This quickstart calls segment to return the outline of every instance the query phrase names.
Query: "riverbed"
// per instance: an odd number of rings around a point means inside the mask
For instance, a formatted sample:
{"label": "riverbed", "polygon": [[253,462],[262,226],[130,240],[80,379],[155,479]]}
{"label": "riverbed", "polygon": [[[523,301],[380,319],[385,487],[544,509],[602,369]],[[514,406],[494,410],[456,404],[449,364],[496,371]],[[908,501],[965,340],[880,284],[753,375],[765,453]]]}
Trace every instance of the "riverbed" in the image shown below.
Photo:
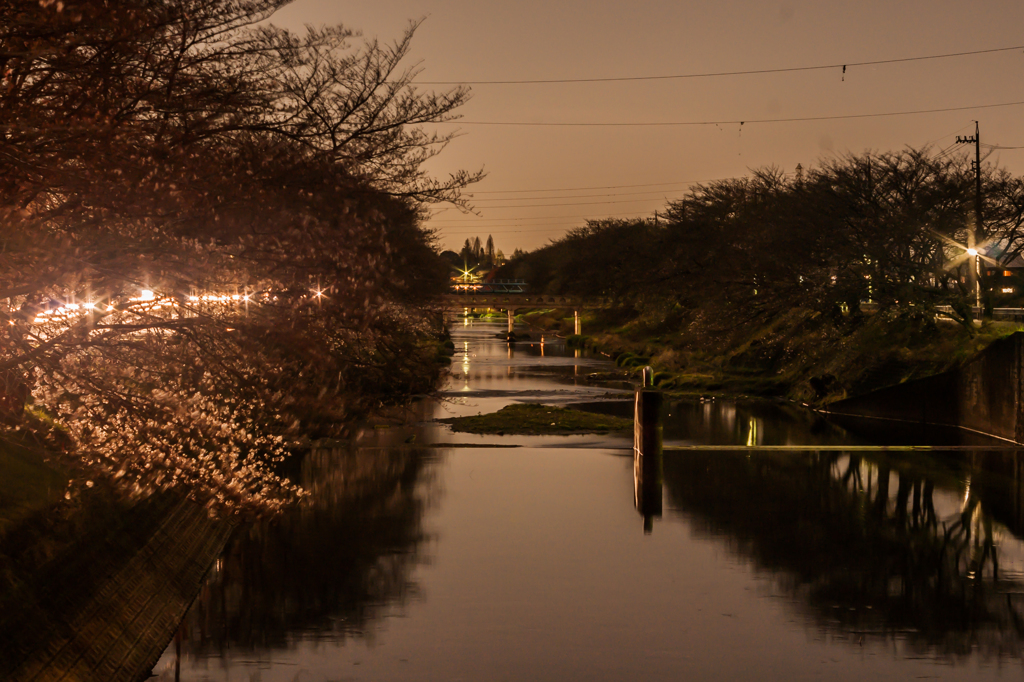
{"label": "riverbed", "polygon": [[293,473],[311,493],[308,504],[271,523],[238,530],[154,671],[159,680],[278,682],[358,680],[704,680],[1019,679],[1024,637],[1024,510],[1019,453],[987,444],[928,452],[878,449],[877,444],[919,444],[905,433],[855,435],[799,407],[749,400],[694,399],[667,403],[661,513],[645,520],[635,507],[633,440],[618,435],[510,436],[454,433],[436,418],[493,412],[514,401],[566,405],[630,415],[632,391],[607,380],[613,364],[569,349],[560,340],[539,335],[511,346],[497,338],[505,324],[465,318],[451,330],[457,353],[441,399],[418,402],[407,424],[369,424],[353,448],[315,451]]}

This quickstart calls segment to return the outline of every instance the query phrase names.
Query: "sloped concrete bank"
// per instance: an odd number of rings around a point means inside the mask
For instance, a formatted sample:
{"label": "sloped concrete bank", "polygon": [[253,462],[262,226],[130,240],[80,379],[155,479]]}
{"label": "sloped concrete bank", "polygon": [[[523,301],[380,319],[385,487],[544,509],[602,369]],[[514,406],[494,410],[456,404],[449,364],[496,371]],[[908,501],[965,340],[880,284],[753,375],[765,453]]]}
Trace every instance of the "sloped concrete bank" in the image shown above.
{"label": "sloped concrete bank", "polygon": [[821,410],[828,415],[892,420],[926,425],[955,427],[1018,443],[1024,443],[1024,332],[1018,332],[993,343],[959,368],[944,373],[907,382],[829,404]]}
{"label": "sloped concrete bank", "polygon": [[0,679],[16,682],[132,681],[144,679],[162,654],[231,533],[232,523],[211,519],[207,509],[187,500],[158,496],[88,522],[90,530],[40,564],[31,560],[32,549],[6,567],[3,614],[0,618]]}

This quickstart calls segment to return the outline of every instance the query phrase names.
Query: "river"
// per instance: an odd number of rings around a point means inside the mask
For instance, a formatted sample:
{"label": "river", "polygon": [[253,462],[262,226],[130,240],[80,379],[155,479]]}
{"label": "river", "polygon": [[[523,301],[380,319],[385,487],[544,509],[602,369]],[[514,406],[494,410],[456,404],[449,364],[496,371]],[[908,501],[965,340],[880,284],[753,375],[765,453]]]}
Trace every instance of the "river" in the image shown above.
{"label": "river", "polygon": [[632,440],[624,436],[483,436],[454,433],[433,418],[492,412],[511,402],[590,403],[592,408],[631,414],[631,392],[590,380],[615,368],[609,362],[583,357],[551,338],[509,346],[495,338],[505,324],[467,319],[453,329],[456,353],[443,400],[419,402],[411,425],[368,425],[354,448],[314,451],[294,473],[312,493],[308,504],[269,524],[238,530],[154,671],[159,680],[292,682],[358,680],[707,680],[1020,679],[1024,633],[1024,556],[1020,465],[1017,452],[983,447],[925,452],[883,451],[862,446],[915,437],[896,434],[857,438],[803,410],[757,401],[683,401],[666,408],[662,514],[645,523],[634,505]]}

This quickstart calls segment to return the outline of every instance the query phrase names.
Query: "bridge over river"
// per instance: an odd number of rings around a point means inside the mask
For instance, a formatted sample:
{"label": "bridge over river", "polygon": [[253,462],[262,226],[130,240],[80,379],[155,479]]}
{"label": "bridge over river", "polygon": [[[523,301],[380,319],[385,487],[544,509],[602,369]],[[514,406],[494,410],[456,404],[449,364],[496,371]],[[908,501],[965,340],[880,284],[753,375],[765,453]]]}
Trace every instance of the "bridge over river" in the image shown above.
{"label": "bridge over river", "polygon": [[471,310],[476,309],[506,310],[508,318],[508,332],[512,331],[515,312],[519,309],[551,309],[572,310],[574,314],[574,334],[581,334],[580,312],[584,310],[610,307],[611,303],[610,299],[557,294],[544,294],[530,293],[528,284],[522,280],[498,280],[489,282],[461,282],[453,285],[449,293],[443,296],[442,302],[446,309]]}

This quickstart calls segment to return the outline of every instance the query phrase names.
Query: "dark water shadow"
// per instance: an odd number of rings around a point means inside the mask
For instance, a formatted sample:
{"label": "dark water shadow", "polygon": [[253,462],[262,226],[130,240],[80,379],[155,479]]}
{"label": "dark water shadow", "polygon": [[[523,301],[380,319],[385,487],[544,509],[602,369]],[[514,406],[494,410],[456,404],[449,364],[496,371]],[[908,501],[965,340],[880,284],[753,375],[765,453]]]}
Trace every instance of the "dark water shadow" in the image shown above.
{"label": "dark water shadow", "polygon": [[289,648],[302,638],[328,638],[335,641],[372,634],[374,622],[417,596],[417,587],[410,576],[413,568],[426,560],[423,549],[429,538],[422,525],[423,516],[440,492],[433,472],[440,452],[426,448],[398,447],[382,448],[314,450],[303,459],[300,482],[311,495],[301,506],[272,521],[240,529],[217,564],[184,622],[181,655],[202,658],[231,650],[250,651]]}

